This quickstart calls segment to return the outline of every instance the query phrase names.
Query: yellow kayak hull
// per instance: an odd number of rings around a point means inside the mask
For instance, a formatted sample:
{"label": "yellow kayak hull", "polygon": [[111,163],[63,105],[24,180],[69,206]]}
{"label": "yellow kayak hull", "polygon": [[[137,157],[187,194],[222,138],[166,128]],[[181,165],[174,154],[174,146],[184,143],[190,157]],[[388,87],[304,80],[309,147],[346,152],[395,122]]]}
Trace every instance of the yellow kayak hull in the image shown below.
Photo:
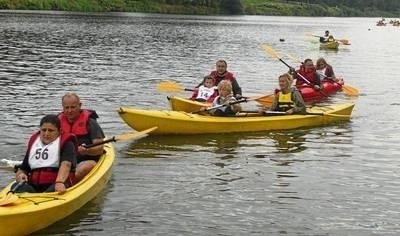
{"label": "yellow kayak hull", "polygon": [[200,110],[201,107],[207,107],[211,105],[211,103],[205,103],[189,100],[191,99],[187,99],[175,96],[171,96],[167,97],[172,111],[177,111],[196,112]]}
{"label": "yellow kayak hull", "polygon": [[220,117],[189,113],[181,111],[157,110],[149,110],[121,107],[118,111],[121,118],[132,128],[136,130],[142,130],[156,126],[159,128],[151,133],[154,134],[162,135],[167,134],[195,134],[218,133],[245,132],[279,130],[294,129],[302,127],[311,127],[325,125],[329,124],[333,122],[350,120],[351,114],[354,107],[353,103],[325,106],[317,106],[308,109],[308,112],[319,113],[312,115],[290,115],[268,116],[262,116],[252,113],[243,113],[233,117]]}
{"label": "yellow kayak hull", "polygon": [[335,41],[331,41],[333,42],[320,43],[320,48],[323,49],[328,49],[337,50],[339,47],[339,42]]}
{"label": "yellow kayak hull", "polygon": [[[85,178],[75,185],[67,190],[65,194],[51,193],[19,193],[14,195],[18,196],[18,200],[8,205],[0,206],[0,234],[9,236],[18,235],[27,235],[44,228],[66,217],[74,212],[91,200],[104,188],[108,181],[111,174],[112,167],[115,157],[115,152],[112,144],[104,144],[106,153],[100,159],[96,166]],[[11,183],[0,192],[0,199],[4,199],[10,189]]]}

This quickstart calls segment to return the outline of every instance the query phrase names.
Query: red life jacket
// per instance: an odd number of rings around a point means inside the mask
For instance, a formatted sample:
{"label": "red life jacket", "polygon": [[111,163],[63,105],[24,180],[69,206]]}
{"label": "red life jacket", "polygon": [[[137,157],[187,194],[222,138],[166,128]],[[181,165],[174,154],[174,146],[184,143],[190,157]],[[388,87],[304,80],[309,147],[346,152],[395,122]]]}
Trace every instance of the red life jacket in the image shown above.
{"label": "red life jacket", "polygon": [[93,112],[89,110],[83,109],[82,109],[79,116],[78,117],[74,122],[75,123],[71,124],[70,123],[64,113],[62,111],[59,115],[59,117],[61,124],[61,132],[64,133],[72,133],[76,135],[77,136],[83,136],[88,134],[87,125],[89,118],[92,116]]}
{"label": "red life jacket", "polygon": [[[40,168],[32,170],[29,175],[28,183],[34,185],[42,185],[51,184],[55,183],[58,173],[58,168],[50,168],[44,167],[46,168]],[[74,143],[76,154],[78,150],[78,145],[77,140],[75,135],[69,133],[61,134],[60,147],[60,152],[64,147],[67,142],[71,141]],[[33,144],[40,134],[39,130],[31,136],[28,142],[28,148],[27,153],[30,153],[30,150]],[[70,173],[68,178],[65,183],[66,187],[69,187],[76,183],[75,178],[75,173],[74,171]]]}
{"label": "red life jacket", "polygon": [[[316,70],[314,67],[312,70],[306,71],[304,65],[301,65],[299,70],[298,73],[308,80],[312,85],[318,84],[317,82],[318,80],[316,72]],[[297,75],[296,78],[296,86],[301,85],[305,83],[309,84],[300,77],[302,76]]]}
{"label": "red life jacket", "polygon": [[226,71],[224,75],[221,76],[221,75],[216,72],[218,71],[212,71],[210,74],[210,76],[213,80],[214,81],[214,85],[217,86],[220,81],[223,80],[227,80],[231,82],[232,83],[234,79],[234,77],[232,73],[227,71]]}

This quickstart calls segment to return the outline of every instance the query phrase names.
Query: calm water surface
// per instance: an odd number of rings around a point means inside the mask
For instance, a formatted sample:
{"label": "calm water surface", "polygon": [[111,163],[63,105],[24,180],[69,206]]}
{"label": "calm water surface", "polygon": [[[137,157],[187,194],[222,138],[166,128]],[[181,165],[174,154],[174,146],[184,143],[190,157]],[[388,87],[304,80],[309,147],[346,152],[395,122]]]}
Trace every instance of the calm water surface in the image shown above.
{"label": "calm water surface", "polygon": [[[116,135],[132,131],[121,120],[115,111],[121,106],[168,109],[167,94],[156,91],[157,84],[162,80],[172,80],[190,88],[212,69],[216,60],[222,58],[228,61],[230,70],[236,75],[245,94],[252,95],[270,93],[277,85],[277,76],[287,70],[283,64],[267,55],[260,48],[261,43],[268,43],[283,56],[287,54],[302,58],[323,56],[333,65],[336,73],[344,77],[346,82],[360,90],[362,95],[355,99],[338,93],[330,102],[356,102],[352,121],[319,128],[240,134],[150,137],[134,142],[116,143],[117,157],[110,183],[97,197],[71,216],[36,234],[39,235],[346,235],[396,235],[400,232],[399,139],[400,128],[398,116],[400,109],[397,69],[400,58],[400,28],[391,26],[375,27],[375,18],[314,18],[247,16],[229,17],[208,17],[140,14],[88,15],[35,12],[0,12],[0,157],[15,160],[22,160],[28,136],[36,129],[42,115],[60,111],[60,98],[66,91],[74,91],[82,96],[84,107],[96,109],[100,116],[99,121],[108,135]],[[307,33],[322,34],[328,28],[337,38],[350,39],[351,45],[342,47],[336,52],[319,50]],[[0,168],[0,185],[4,186],[13,179],[13,173],[8,169]],[[289,64],[296,66],[295,62],[285,58]]]}

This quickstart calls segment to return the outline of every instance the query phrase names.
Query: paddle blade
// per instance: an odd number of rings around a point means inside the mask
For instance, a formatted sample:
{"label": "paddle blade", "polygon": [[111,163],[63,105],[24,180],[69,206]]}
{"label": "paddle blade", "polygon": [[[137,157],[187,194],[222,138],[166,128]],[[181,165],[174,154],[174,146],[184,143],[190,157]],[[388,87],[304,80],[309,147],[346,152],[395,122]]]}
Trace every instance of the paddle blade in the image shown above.
{"label": "paddle blade", "polygon": [[14,194],[19,188],[25,184],[25,181],[21,181],[23,182],[18,182],[7,194],[3,199],[0,199],[0,206],[5,206],[13,203],[16,202],[19,198],[18,196]]}
{"label": "paddle blade", "polygon": [[342,87],[343,92],[347,95],[350,96],[358,96],[359,94],[358,88],[357,90],[356,88],[346,84],[345,83]]}
{"label": "paddle blade", "polygon": [[265,44],[262,44],[261,47],[263,50],[265,52],[271,56],[272,57],[277,59],[281,59],[280,58],[277,52],[271,47]]}
{"label": "paddle blade", "polygon": [[157,85],[157,89],[158,91],[169,92],[179,92],[184,90],[184,88],[179,84],[175,82],[171,81],[162,81]]}
{"label": "paddle blade", "polygon": [[316,37],[320,38],[318,37],[322,37],[317,35],[316,35],[312,33],[306,33],[306,36]]}
{"label": "paddle blade", "polygon": [[286,54],[287,57],[293,61],[298,63],[302,64],[303,62],[301,59],[289,54]]}
{"label": "paddle blade", "polygon": [[10,192],[10,193],[7,194],[4,198],[0,200],[0,206],[4,206],[9,205],[17,201],[19,198],[18,196]]}
{"label": "paddle blade", "polygon": [[350,41],[346,39],[339,39],[336,41],[338,41],[345,45],[352,45],[348,42]]}
{"label": "paddle blade", "polygon": [[274,94],[269,94],[267,95],[258,97],[254,99],[256,101],[262,105],[265,106],[270,107],[272,104],[274,100],[275,99]]}
{"label": "paddle blade", "polygon": [[116,136],[115,139],[116,141],[127,140],[144,138],[145,137],[149,135],[147,134],[153,131],[159,127],[153,127],[142,131],[128,134],[120,135]]}

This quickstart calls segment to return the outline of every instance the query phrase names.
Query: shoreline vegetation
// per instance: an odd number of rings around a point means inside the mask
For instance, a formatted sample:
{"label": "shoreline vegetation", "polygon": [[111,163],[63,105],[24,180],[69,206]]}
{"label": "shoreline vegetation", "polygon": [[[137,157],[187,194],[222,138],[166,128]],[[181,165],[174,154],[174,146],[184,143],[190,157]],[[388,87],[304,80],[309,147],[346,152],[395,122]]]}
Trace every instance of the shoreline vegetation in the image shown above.
{"label": "shoreline vegetation", "polygon": [[87,12],[129,12],[152,13],[175,14],[212,15],[260,15],[283,16],[313,16],[336,17],[398,17],[400,14],[400,1],[396,0],[366,0],[362,1],[340,0],[313,0],[299,1],[277,0],[171,0],[143,0],[139,1],[129,0],[0,0],[0,9],[5,10],[47,10],[64,11]]}

